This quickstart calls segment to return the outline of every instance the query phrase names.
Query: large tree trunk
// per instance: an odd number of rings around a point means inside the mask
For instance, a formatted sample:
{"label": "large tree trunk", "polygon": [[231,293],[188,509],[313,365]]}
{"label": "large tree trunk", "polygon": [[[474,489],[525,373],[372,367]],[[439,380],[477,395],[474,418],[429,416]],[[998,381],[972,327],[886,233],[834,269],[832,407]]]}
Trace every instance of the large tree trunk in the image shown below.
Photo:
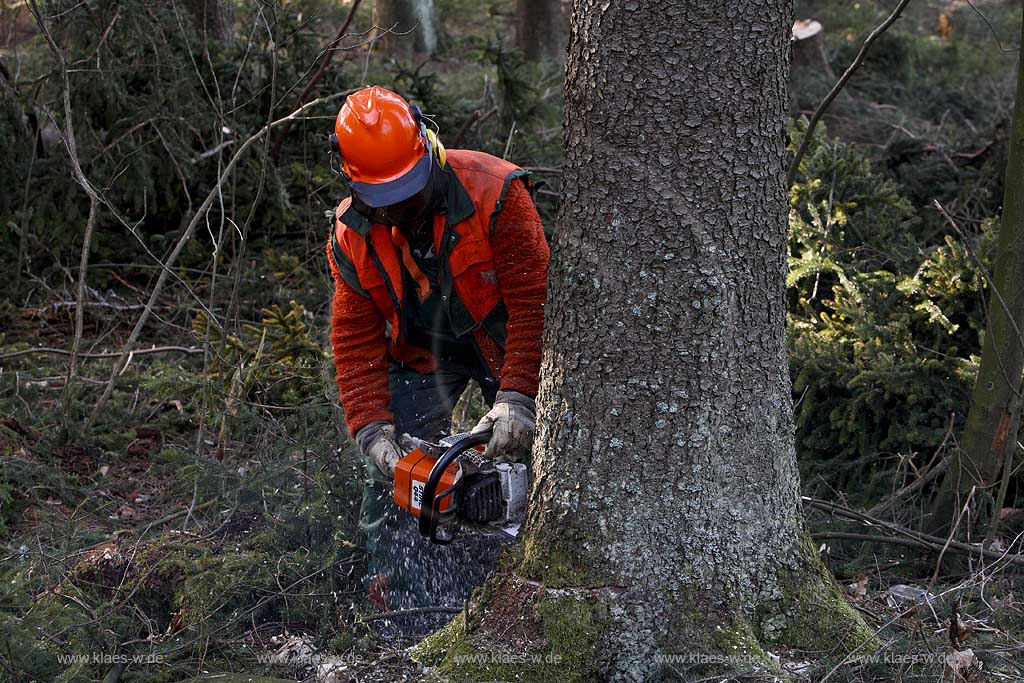
{"label": "large tree trunk", "polygon": [[433,0],[376,0],[374,23],[381,31],[391,31],[384,34],[380,41],[384,51],[394,57],[408,59],[416,55],[431,55],[438,49],[440,40],[440,23]]}
{"label": "large tree trunk", "polygon": [[517,0],[517,42],[526,59],[530,61],[549,60],[559,62],[565,62],[566,36],[567,32],[566,17],[563,11],[561,0]]}
{"label": "large tree trunk", "polygon": [[[454,680],[541,680],[556,661],[586,679],[642,681],[689,671],[693,675],[771,669],[761,643],[818,648],[869,645],[873,638],[820,564],[803,531],[785,341],[784,277],[787,215],[784,130],[791,17],[791,0],[623,3],[577,0],[567,67],[563,201],[553,244],[529,516],[519,562],[491,579],[467,614],[418,650]],[[472,659],[473,653],[540,654],[542,662],[500,669],[510,658]]]}
{"label": "large tree trunk", "polygon": [[[960,449],[956,451],[935,502],[929,526],[931,533],[946,534],[974,490],[974,511],[969,517],[972,524],[986,524],[997,511],[993,499],[998,496],[1000,478],[1016,452],[1021,419],[1024,363],[1024,211],[1024,51],[1019,62],[1015,107],[1009,144],[1009,156],[1004,185],[1004,198],[993,278],[987,309],[988,318],[978,373]],[[959,532],[967,531],[962,525]]]}

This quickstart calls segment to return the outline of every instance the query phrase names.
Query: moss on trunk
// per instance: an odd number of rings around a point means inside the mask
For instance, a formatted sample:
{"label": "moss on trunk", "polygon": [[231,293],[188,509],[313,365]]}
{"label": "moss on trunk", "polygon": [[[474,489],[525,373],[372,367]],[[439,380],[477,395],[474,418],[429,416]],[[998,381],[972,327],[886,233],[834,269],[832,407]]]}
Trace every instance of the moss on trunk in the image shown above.
{"label": "moss on trunk", "polygon": [[[769,652],[782,648],[830,654],[868,653],[878,648],[878,638],[849,603],[825,567],[816,558],[780,577],[780,591],[751,611],[705,593],[682,588],[680,595],[687,596],[665,610],[667,624],[654,623],[663,619],[646,611],[644,593],[607,588],[549,588],[505,570],[495,576],[475,595],[472,607],[413,649],[412,656],[438,681],[514,680],[523,683],[569,683],[615,679],[638,680],[684,672],[702,676],[752,676],[773,679],[783,674]],[[622,668],[621,656],[614,661],[606,654],[613,649],[635,650],[634,668]]]}
{"label": "moss on trunk", "polygon": [[[632,590],[622,586],[566,585],[558,556],[542,564],[546,574],[557,581],[551,586],[522,576],[537,567],[527,552],[518,555],[521,564],[513,566],[511,560],[474,595],[472,606],[437,633],[422,641],[411,653],[436,679],[450,681],[513,680],[524,683],[595,681],[624,676],[624,680],[644,680],[652,675],[677,675],[683,671],[701,676],[763,676],[770,679],[783,675],[769,651],[798,650],[813,656],[826,652],[833,656],[870,653],[879,647],[878,637],[853,607],[815,551],[810,537],[803,533],[791,566],[777,572],[774,583],[751,601],[720,595],[712,588],[683,584],[659,606],[644,590]],[[634,653],[624,659],[622,651]]]}
{"label": "moss on trunk", "polygon": [[466,614],[460,614],[443,629],[424,640],[412,652],[412,656],[439,679],[454,681],[505,680],[570,683],[595,680],[598,674],[593,653],[607,615],[607,609],[596,596],[586,600],[543,588],[510,572],[503,572],[494,576],[475,596],[474,607]]}
{"label": "moss on trunk", "polygon": [[874,651],[880,644],[875,633],[848,601],[843,591],[818,556],[809,537],[804,534],[804,547],[806,552],[799,557],[796,568],[782,572],[777,580],[782,592],[778,599],[765,600],[759,607],[756,622],[759,639],[766,644],[781,644],[788,647],[811,652],[840,651],[864,653]]}

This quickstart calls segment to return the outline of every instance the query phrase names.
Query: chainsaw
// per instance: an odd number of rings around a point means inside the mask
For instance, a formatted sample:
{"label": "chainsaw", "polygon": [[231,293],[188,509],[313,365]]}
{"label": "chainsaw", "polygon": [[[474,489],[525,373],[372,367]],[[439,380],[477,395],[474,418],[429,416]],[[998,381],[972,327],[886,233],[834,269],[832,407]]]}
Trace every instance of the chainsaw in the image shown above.
{"label": "chainsaw", "polygon": [[393,502],[418,518],[420,534],[434,543],[444,545],[450,544],[464,525],[485,533],[496,533],[515,538],[524,519],[528,482],[526,464],[494,461],[483,457],[483,447],[491,436],[490,432],[456,434],[443,438],[436,444],[415,438],[411,439],[415,448],[395,465]]}

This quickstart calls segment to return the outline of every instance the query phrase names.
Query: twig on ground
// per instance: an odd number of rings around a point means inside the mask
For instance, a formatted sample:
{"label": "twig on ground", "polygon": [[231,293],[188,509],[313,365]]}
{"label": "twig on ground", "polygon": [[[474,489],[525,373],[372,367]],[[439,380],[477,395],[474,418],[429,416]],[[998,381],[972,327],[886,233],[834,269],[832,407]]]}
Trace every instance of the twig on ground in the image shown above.
{"label": "twig on ground", "polygon": [[[174,352],[190,354],[196,354],[203,353],[203,349],[198,347],[166,346],[143,349],[136,349],[128,352],[129,356],[157,353],[170,353]],[[42,353],[60,355],[71,355],[72,352],[63,349],[47,347],[39,347],[0,354],[0,360],[4,360],[22,356]],[[77,355],[81,359],[96,359],[120,357],[123,352],[103,352],[101,353],[81,353]]]}
{"label": "twig on ground", "polygon": [[431,607],[423,607],[389,611],[374,615],[357,617],[357,621],[363,623],[404,616],[409,616],[423,614],[436,613],[459,614],[464,610],[458,607],[435,606]]}
{"label": "twig on ground", "polygon": [[[947,539],[911,530],[835,503],[805,496],[801,498],[807,506],[842,517],[867,524],[882,530],[898,534],[919,543],[922,548],[929,548],[940,552],[947,543]],[[1024,555],[996,551],[965,543],[954,541],[948,541],[948,551],[983,557],[995,560],[1004,559],[1010,563],[1024,566]],[[863,540],[881,540],[886,537],[872,538]],[[844,532],[823,532],[833,535]]]}
{"label": "twig on ground", "polygon": [[937,581],[942,567],[942,561],[959,527],[964,515],[966,514],[973,500],[976,489],[976,487],[972,487],[952,527],[948,536],[939,553],[936,563],[935,569],[927,589],[930,592]]}
{"label": "twig on ground", "polygon": [[145,526],[141,525],[136,529],[144,535],[150,528],[161,525],[174,520],[190,512],[195,512],[213,506],[220,498],[214,498],[210,500],[197,505],[184,508],[147,523]]}
{"label": "twig on ground", "polygon": [[[118,304],[102,301],[88,301],[81,304],[88,308],[103,308],[115,311],[124,311],[141,310],[145,306],[141,304]],[[79,307],[79,301],[63,301],[57,302],[35,309],[29,309],[29,311],[35,314],[41,314],[47,311],[54,313],[62,309],[71,309]]]}

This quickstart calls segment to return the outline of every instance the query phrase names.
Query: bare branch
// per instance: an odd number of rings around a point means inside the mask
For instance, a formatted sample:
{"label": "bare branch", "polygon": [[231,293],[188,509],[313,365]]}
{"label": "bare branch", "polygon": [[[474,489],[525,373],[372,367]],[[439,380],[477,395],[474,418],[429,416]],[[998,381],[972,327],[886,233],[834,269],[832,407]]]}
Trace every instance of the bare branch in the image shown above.
{"label": "bare branch", "polygon": [[854,60],[822,102],[817,107],[810,120],[802,141],[790,165],[786,179],[786,189],[792,187],[800,163],[813,137],[814,130],[829,107],[856,71],[862,65],[870,47],[900,16],[911,0],[901,0],[893,12],[868,36]]}
{"label": "bare branch", "polygon": [[[361,0],[354,0],[346,18],[333,40],[325,47],[322,61],[318,69],[309,81],[299,97],[297,104],[301,106],[325,74],[337,50],[335,48],[344,37],[355,16]],[[275,161],[279,159],[284,138],[289,131],[291,126],[290,122],[285,124],[277,135],[272,149],[271,156]]]}
{"label": "bare branch", "polygon": [[987,549],[977,545],[954,541],[912,530],[854,510],[832,502],[804,496],[802,500],[807,506],[896,534],[912,542],[916,542],[919,546],[941,551],[945,548],[955,552],[997,560],[1005,560],[1010,563],[1024,566],[1024,555],[1014,554]]}
{"label": "bare branch", "polygon": [[244,142],[236,151],[222,172],[217,181],[191,219],[186,229],[178,240],[163,266],[144,310],[133,329],[118,359],[115,363],[104,392],[94,407],[89,419],[93,422],[112,392],[119,374],[123,368],[129,354],[129,350],[137,341],[166,282],[168,273],[189,240],[208,211],[240,159],[248,150],[274,127],[297,118],[307,109],[348,96],[355,90],[351,90],[323,97],[303,105],[285,117],[268,123]]}
{"label": "bare branch", "polygon": [[35,0],[31,0],[30,9],[37,23],[58,63],[63,85],[64,127],[57,126],[67,151],[73,176],[89,197],[90,206],[81,248],[77,294],[78,305],[75,317],[75,330],[65,384],[63,400],[65,414],[68,410],[71,390],[77,371],[78,356],[83,332],[88,262],[92,238],[95,227],[99,202],[98,194],[85,177],[79,161],[72,114],[69,76],[63,52],[57,45],[49,29]]}

